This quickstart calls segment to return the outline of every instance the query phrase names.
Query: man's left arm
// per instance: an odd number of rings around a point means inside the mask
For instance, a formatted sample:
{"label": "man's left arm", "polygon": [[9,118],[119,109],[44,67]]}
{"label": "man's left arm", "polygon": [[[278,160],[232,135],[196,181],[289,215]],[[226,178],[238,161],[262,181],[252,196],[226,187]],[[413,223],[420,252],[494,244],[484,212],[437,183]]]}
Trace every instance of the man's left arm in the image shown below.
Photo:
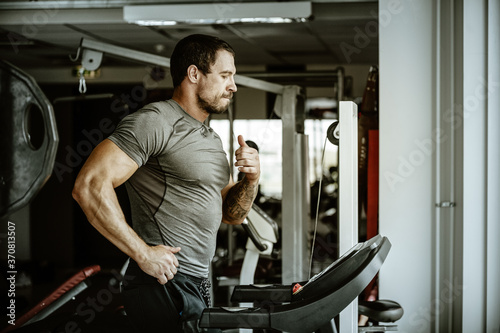
{"label": "man's left arm", "polygon": [[235,152],[236,161],[235,165],[239,171],[245,174],[242,180],[236,183],[231,179],[229,184],[222,190],[223,204],[223,213],[222,222],[229,224],[242,224],[252,206],[254,200],[257,194],[260,176],[260,166],[259,155],[256,149],[249,147],[245,142],[241,134],[238,138],[239,147]]}

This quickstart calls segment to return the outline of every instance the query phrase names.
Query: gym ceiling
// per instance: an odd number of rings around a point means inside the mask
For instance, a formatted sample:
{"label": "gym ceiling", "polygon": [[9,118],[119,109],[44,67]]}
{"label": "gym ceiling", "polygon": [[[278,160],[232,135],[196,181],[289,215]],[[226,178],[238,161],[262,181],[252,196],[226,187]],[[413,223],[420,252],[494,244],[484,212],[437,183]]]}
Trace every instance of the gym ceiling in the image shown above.
{"label": "gym ceiling", "polygon": [[[183,4],[195,7],[200,4],[214,4],[214,1],[154,1],[114,0],[38,1],[18,0],[0,2],[0,57],[22,68],[42,68],[75,66],[69,57],[75,55],[82,38],[90,39],[168,57],[177,41],[186,35],[197,33],[216,35],[230,43],[236,51],[236,65],[259,65],[268,68],[305,68],[309,65],[319,65],[378,64],[377,1],[331,1],[321,0],[311,1],[312,14],[305,22],[283,23],[188,24],[179,24],[167,26],[141,26],[126,22],[123,17],[123,7],[133,5]],[[105,56],[103,66],[134,66],[134,62]],[[252,2],[267,3],[262,1],[226,1],[218,2],[230,10],[241,4]]]}

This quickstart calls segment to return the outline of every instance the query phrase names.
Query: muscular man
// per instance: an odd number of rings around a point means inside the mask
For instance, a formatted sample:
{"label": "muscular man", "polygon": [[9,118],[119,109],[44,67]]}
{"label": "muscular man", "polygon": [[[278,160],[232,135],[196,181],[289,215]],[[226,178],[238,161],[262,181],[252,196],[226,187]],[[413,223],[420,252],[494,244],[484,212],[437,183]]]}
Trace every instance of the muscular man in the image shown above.
{"label": "muscular man", "polygon": [[[229,164],[220,139],[214,131],[203,123],[209,115],[225,112],[236,89],[235,80],[234,50],[225,42],[215,37],[203,35],[191,35],[179,41],[171,56],[171,73],[174,85],[173,99],[150,104],[123,119],[113,134],[98,145],[89,157],[76,180],[73,195],[85,213],[90,223],[103,235],[131,258],[127,274],[131,280],[124,288],[123,296],[127,313],[138,332],[198,332],[196,321],[204,308],[209,305],[207,280],[210,262],[214,255],[216,236],[220,223],[237,224],[243,222],[256,196],[260,174],[260,164],[257,151],[246,144],[242,136],[238,137],[240,148],[235,151],[236,165],[246,176],[235,184],[230,176]],[[127,224],[113,189],[125,182],[130,200],[133,229]]]}

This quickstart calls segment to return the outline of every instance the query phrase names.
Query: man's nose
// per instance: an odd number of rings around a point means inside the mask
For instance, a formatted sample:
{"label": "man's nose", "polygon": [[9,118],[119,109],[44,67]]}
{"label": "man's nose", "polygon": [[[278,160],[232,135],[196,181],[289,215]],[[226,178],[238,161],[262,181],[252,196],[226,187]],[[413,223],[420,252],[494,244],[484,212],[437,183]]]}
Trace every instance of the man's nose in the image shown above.
{"label": "man's nose", "polygon": [[230,83],[228,87],[228,91],[232,92],[236,92],[237,91],[237,87],[235,81],[234,82],[234,77],[231,77],[231,79]]}

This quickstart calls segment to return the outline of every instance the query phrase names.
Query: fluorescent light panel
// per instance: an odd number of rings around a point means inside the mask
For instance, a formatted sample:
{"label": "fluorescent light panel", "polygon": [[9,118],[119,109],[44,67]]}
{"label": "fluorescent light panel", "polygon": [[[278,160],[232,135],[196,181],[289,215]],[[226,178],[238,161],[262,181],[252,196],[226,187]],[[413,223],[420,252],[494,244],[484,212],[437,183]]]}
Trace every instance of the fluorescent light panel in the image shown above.
{"label": "fluorescent light panel", "polygon": [[173,25],[179,23],[202,24],[220,24],[243,23],[286,23],[300,21],[304,21],[312,15],[311,3],[307,1],[299,2],[277,2],[255,3],[222,3],[200,4],[178,5],[148,5],[124,6],[123,9],[124,20],[130,23],[135,23],[141,25],[152,25],[156,26],[165,25]]}

